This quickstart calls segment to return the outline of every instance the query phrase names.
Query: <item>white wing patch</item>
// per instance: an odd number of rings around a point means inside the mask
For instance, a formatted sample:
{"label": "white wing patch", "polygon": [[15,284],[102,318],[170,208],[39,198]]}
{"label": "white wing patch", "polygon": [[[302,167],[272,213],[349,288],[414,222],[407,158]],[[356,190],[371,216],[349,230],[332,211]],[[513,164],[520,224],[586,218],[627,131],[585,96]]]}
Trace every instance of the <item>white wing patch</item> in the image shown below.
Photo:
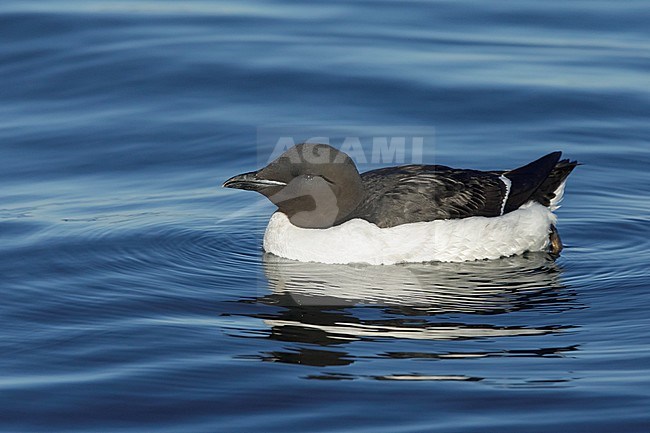
{"label": "white wing patch", "polygon": [[500,215],[503,215],[504,213],[506,203],[509,197],[510,192],[512,183],[510,179],[503,175],[500,175],[500,180],[505,184],[506,188],[506,192],[501,205]]}

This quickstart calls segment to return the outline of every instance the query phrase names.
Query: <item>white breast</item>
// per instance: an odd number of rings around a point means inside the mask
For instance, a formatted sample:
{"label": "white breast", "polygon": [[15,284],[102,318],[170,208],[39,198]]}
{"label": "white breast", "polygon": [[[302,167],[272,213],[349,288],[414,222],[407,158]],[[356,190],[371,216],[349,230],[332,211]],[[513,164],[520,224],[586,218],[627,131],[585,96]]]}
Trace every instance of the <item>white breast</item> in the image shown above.
{"label": "white breast", "polygon": [[285,214],[277,212],[271,217],[265,233],[263,246],[266,251],[285,258],[308,262],[341,263],[393,264],[403,262],[422,262],[431,261],[454,262],[496,258],[520,254],[527,251],[541,251],[548,248],[550,225],[555,223],[556,217],[547,207],[531,202],[524,205],[517,210],[498,217],[472,217],[460,219],[413,223],[383,229],[364,220],[355,219],[329,229],[304,229],[293,225]]}

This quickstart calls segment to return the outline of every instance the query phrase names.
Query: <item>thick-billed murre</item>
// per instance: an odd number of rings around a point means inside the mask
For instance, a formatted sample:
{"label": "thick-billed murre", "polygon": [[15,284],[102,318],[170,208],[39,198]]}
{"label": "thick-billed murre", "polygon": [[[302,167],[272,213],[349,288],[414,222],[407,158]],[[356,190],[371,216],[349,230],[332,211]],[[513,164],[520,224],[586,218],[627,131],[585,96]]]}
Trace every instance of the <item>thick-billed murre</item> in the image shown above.
{"label": "thick-billed murre", "polygon": [[553,213],[562,198],[567,177],[578,163],[574,161],[560,160],[561,152],[554,152],[517,169],[506,171],[483,171],[452,168],[440,165],[407,165],[377,169],[360,174],[351,158],[346,154],[328,145],[306,143],[293,146],[261,170],[233,176],[224,183],[224,187],[257,191],[265,196],[279,208],[271,218],[264,237],[264,250],[289,259],[329,263],[355,263],[390,264],[402,262],[461,261],[498,258],[530,251],[549,251],[557,255],[563,247],[555,227],[556,217]]}

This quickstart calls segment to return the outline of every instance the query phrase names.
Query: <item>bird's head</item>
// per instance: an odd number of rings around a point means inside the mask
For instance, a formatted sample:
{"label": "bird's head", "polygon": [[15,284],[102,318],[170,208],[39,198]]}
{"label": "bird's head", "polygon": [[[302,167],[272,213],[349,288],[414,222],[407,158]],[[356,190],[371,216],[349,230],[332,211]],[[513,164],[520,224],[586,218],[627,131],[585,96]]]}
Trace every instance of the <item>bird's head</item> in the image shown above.
{"label": "bird's head", "polygon": [[240,174],[229,179],[223,185],[224,187],[257,191],[265,196],[278,207],[279,211],[285,213],[294,225],[305,228],[325,228],[330,227],[345,219],[356,207],[363,197],[363,188],[360,175],[352,159],[345,153],[325,144],[303,143],[289,149],[265,167],[257,171]]}

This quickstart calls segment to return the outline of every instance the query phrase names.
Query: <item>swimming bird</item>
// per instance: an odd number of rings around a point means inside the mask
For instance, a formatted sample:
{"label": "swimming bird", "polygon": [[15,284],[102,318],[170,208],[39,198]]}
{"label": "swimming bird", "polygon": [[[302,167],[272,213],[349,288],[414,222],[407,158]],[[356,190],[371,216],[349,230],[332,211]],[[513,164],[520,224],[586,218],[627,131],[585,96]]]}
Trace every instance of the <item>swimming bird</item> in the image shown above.
{"label": "swimming bird", "polygon": [[263,245],[265,251],[286,258],[309,262],[387,264],[435,261],[451,262],[499,258],[531,251],[546,251],[559,255],[562,245],[557,231],[555,210],[563,196],[566,179],[578,163],[567,159],[561,160],[561,152],[553,152],[517,169],[489,171],[450,168],[442,165],[408,165],[388,167],[360,173],[354,162],[346,153],[326,144],[302,143],[289,149],[262,169],[234,176],[223,183],[224,187],[255,191],[267,197],[278,209],[271,217],[264,236]]}

